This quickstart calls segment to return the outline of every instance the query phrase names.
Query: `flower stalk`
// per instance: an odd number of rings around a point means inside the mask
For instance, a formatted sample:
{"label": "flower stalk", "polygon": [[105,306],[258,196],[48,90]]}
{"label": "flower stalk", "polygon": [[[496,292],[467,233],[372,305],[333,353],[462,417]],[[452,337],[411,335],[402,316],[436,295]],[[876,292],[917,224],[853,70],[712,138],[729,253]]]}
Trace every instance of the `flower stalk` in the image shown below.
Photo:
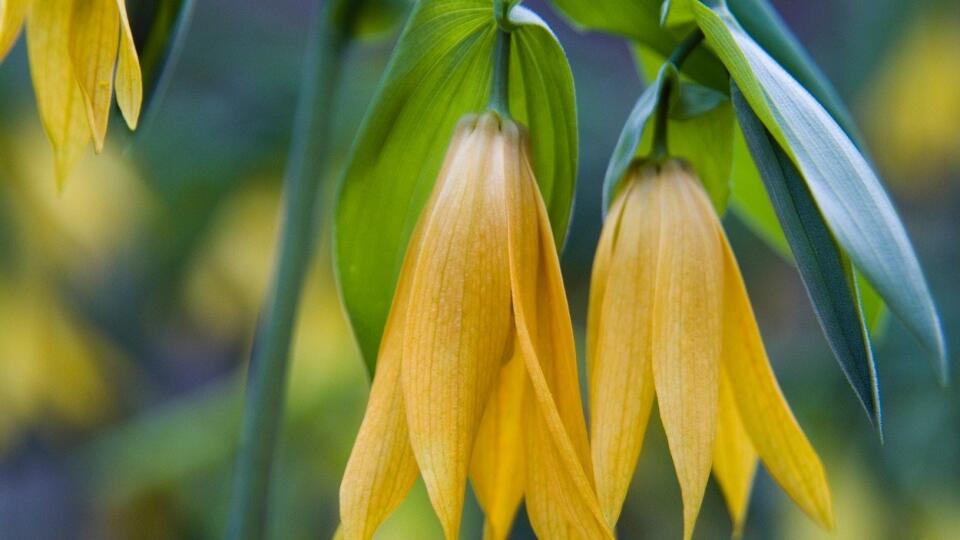
{"label": "flower stalk", "polygon": [[501,0],[495,0],[494,11],[498,26],[494,54],[494,63],[489,108],[505,118],[510,118],[509,109],[509,62],[511,51],[511,37],[509,29],[506,25],[506,3]]}
{"label": "flower stalk", "polygon": [[[654,138],[651,158],[657,161],[667,158],[669,154],[667,142],[667,138],[669,107],[671,93],[676,90],[673,83],[668,78],[661,91],[656,114],[654,128]],[[698,29],[690,33],[676,48],[666,61],[679,70],[689,56],[704,39],[704,34]]]}
{"label": "flower stalk", "polygon": [[352,21],[358,2],[335,1],[316,8],[297,108],[292,141],[285,172],[283,212],[278,253],[271,285],[259,322],[251,354],[228,527],[227,538],[233,540],[251,540],[263,537],[268,508],[270,481],[275,448],[283,415],[290,345],[304,281],[316,235],[318,189],[329,150],[331,107],[335,88],[341,70],[342,54],[350,40]]}

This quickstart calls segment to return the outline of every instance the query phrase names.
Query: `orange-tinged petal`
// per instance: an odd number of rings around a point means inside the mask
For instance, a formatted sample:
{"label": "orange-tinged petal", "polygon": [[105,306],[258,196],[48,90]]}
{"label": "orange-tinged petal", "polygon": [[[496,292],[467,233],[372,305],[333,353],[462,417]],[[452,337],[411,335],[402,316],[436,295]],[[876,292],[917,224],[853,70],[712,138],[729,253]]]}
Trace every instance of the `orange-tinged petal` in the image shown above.
{"label": "orange-tinged petal", "polygon": [[58,185],[62,186],[73,164],[82,153],[90,139],[90,130],[85,112],[83,96],[74,76],[69,53],[70,26],[73,0],[33,0],[27,20],[27,40],[29,61],[38,108],[45,131],[54,149]]}
{"label": "orange-tinged petal", "polygon": [[415,481],[418,473],[417,465],[410,445],[400,377],[403,334],[412,275],[411,268],[418,255],[421,226],[413,231],[407,256],[404,261],[379,352],[377,368],[364,418],[345,470],[340,490],[340,507],[341,525],[338,531],[345,540],[367,540],[373,536],[379,526],[404,499]]}
{"label": "orange-tinged petal", "polygon": [[535,532],[542,538],[613,538],[597,503],[592,478],[588,441],[580,396],[573,334],[556,251],[545,208],[534,178],[525,144],[518,144],[514,150],[518,156],[516,173],[507,186],[510,268],[517,331],[516,345],[523,357],[530,383],[530,396],[527,409],[527,482],[525,495],[528,513]]}
{"label": "orange-tinged petal", "polygon": [[651,197],[659,207],[660,235],[657,251],[652,320],[652,365],[660,414],[681,489],[684,511],[684,538],[691,538],[711,468],[716,429],[721,332],[720,317],[723,278],[722,251],[715,229],[716,217],[699,182],[691,172],[677,162],[672,161],[663,165],[661,172],[655,179]]}
{"label": "orange-tinged petal", "polygon": [[616,200],[602,232],[591,285],[590,324],[596,324],[594,343],[589,347],[591,432],[593,463],[599,501],[608,524],[613,527],[618,520],[640,453],[654,397],[654,386],[651,359],[651,319],[656,273],[656,252],[659,239],[659,208],[649,200],[655,169],[632,169],[621,193]]}
{"label": "orange-tinged petal", "polygon": [[119,35],[118,31],[119,17],[116,0],[74,0],[73,4],[70,39],[70,52],[74,73],[83,95],[88,119],[93,135],[95,149],[98,153],[102,150],[106,134],[112,100],[114,67],[116,63]]}
{"label": "orange-tinged petal", "polygon": [[120,40],[116,71],[115,91],[118,105],[127,124],[131,130],[136,129],[142,104],[143,90],[143,83],[139,60],[125,6],[125,0],[116,0],[120,18]]}
{"label": "orange-tinged petal", "polygon": [[0,63],[5,57],[13,46],[19,34],[29,7],[29,0],[4,0],[0,2]]}
{"label": "orange-tinged petal", "polygon": [[471,481],[479,503],[485,514],[484,540],[501,540],[507,538],[523,495],[524,483],[524,450],[523,411],[525,391],[527,384],[525,366],[521,357],[513,355],[511,359],[501,367],[495,389],[486,408],[477,436],[471,466]]}
{"label": "orange-tinged petal", "polygon": [[714,474],[720,486],[733,523],[734,536],[739,536],[742,532],[743,524],[745,520],[757,461],[757,455],[741,421],[726,370],[721,368],[719,395],[719,405],[713,467]]}
{"label": "orange-tinged petal", "polygon": [[348,540],[366,540],[372,537],[377,528],[403,500],[415,481],[418,472],[409,441],[400,382],[400,368],[399,345],[394,338],[385,334],[385,347],[397,348],[380,356],[366,412],[344,474],[340,489],[340,509],[343,537]]}
{"label": "orange-tinged petal", "polygon": [[823,466],[793,415],[777,383],[767,357],[747,293],[734,255],[720,229],[724,247],[725,276],[723,360],[740,417],[753,445],[770,474],[795,502],[813,519],[825,528],[832,528],[833,519],[831,498]]}
{"label": "orange-tinged petal", "polygon": [[472,131],[447,153],[455,155],[436,182],[434,202],[423,211],[420,251],[415,263],[405,324],[401,378],[403,386],[411,443],[432,503],[448,539],[458,537],[467,476],[476,433],[507,346],[512,327],[509,272],[507,262],[505,210],[502,203],[505,168],[505,147],[510,144],[510,133],[501,132],[498,118],[490,114],[479,117],[474,126],[459,126]]}

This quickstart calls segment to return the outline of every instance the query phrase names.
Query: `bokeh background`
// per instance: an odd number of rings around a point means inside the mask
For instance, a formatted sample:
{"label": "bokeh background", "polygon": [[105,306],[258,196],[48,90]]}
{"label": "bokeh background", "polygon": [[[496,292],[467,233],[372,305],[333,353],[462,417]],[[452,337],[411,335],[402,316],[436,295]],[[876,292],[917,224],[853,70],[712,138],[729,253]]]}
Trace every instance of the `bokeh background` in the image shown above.
{"label": "bokeh background", "polygon": [[[23,40],[0,67],[0,539],[203,539],[223,536],[245,363],[275,247],[280,185],[313,0],[201,0],[197,4],[183,54],[168,87],[133,136],[114,120],[104,155],[84,157],[59,196],[54,185],[51,153],[36,115]],[[886,442],[881,445],[829,353],[796,272],[731,216],[725,217],[781,385],[827,468],[836,501],[837,539],[960,539],[960,400],[956,386],[938,387],[927,356],[895,320],[877,347],[886,417]],[[946,1],[779,0],[774,3],[851,106],[915,243],[954,344],[960,331],[960,2]],[[368,381],[336,297],[327,234],[319,242],[299,322],[269,528],[274,539],[328,538],[336,527],[338,483],[365,406]],[[581,143],[579,191],[563,268],[581,344],[593,250],[600,230],[600,184],[607,160],[627,113],[643,87],[627,44],[610,36],[576,33],[543,1],[532,1],[566,46],[577,84]],[[653,421],[621,523],[621,538],[680,538],[680,497],[660,425]],[[351,48],[336,102],[334,138],[322,208],[329,221],[333,184],[397,36],[393,33]],[[762,471],[755,486],[745,538],[824,538]],[[421,484],[379,533],[383,539],[441,538]],[[696,538],[728,538],[731,530],[718,490],[710,484]],[[481,515],[471,498],[464,525],[464,538],[479,539]],[[534,538],[521,514],[514,537]]]}

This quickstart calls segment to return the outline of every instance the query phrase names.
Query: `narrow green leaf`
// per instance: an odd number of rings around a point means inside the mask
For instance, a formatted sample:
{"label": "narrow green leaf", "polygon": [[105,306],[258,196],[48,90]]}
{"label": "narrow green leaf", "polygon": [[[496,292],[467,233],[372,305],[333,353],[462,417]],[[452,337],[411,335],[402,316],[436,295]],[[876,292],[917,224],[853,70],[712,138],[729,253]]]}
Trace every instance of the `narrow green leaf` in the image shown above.
{"label": "narrow green leaf", "polygon": [[746,32],[821,103],[856,144],[862,148],[862,138],[849,111],[833,86],[802,46],[767,0],[726,0],[730,10]]}
{"label": "narrow green leaf", "polygon": [[947,354],[938,314],[913,248],[890,200],[868,162],[826,109],[743,31],[723,5],[712,9],[696,2],[694,7],[698,23],[712,49],[724,63],[753,110],[799,169],[833,235],[858,268],[902,321],[937,358],[936,368],[943,381],[947,375]]}
{"label": "narrow green leaf", "polygon": [[839,365],[877,430],[882,433],[881,408],[877,373],[868,333],[861,314],[858,290],[852,267],[845,258],[829,231],[798,171],[789,158],[770,136],[734,84],[731,88],[731,96],[743,133],[785,235],[818,320]]}
{"label": "narrow green leaf", "polygon": [[145,118],[152,111],[151,107],[165,92],[180,55],[187,34],[194,9],[195,0],[159,0],[148,3],[131,3],[129,14],[139,58],[144,85],[143,108]]}
{"label": "narrow green leaf", "polygon": [[[485,110],[491,83],[496,25],[490,0],[423,0],[416,4],[400,38],[380,86],[362,126],[340,186],[334,226],[336,266],[342,298],[368,368],[373,371],[381,337],[409,237],[432,187],[457,120],[466,114]],[[566,232],[574,189],[577,158],[576,115],[572,77],[563,51],[546,25],[528,9],[516,5],[510,12],[514,43],[511,58],[510,105],[513,116],[530,129],[534,168],[559,242]]]}

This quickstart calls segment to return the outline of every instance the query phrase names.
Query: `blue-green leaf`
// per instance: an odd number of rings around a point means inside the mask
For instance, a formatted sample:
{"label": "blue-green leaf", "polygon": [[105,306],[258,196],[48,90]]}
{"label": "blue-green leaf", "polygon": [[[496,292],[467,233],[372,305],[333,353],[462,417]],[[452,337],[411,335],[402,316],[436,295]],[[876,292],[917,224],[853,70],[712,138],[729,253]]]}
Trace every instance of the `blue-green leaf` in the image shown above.
{"label": "blue-green leaf", "polygon": [[[455,125],[463,115],[484,110],[489,99],[496,28],[491,0],[424,0],[417,3],[406,24],[377,93],[360,130],[340,186],[334,225],[336,267],[342,298],[367,366],[373,371],[383,329],[410,234],[431,191]],[[511,61],[510,106],[515,119],[529,127],[535,170],[558,240],[565,234],[574,190],[577,158],[576,115],[572,78],[565,55],[546,25],[528,9],[515,5],[508,16],[514,28]]]}
{"label": "blue-green leaf", "polygon": [[867,328],[861,316],[858,289],[851,265],[844,262],[844,256],[829,231],[798,171],[789,158],[770,136],[734,84],[731,89],[731,97],[745,138],[785,235],[818,320],[837,361],[874,425],[882,433],[881,408],[877,373]]}
{"label": "blue-green leaf", "polygon": [[833,86],[788,28],[767,0],[726,0],[731,12],[747,33],[820,102],[840,125],[852,140],[860,146],[861,137],[852,116]]}
{"label": "blue-green leaf", "polygon": [[938,374],[945,380],[947,371],[947,352],[938,314],[913,248],[890,200],[870,165],[850,138],[821,104],[743,31],[725,7],[710,8],[695,2],[697,21],[712,49],[724,63],[754,111],[800,171],[831,231],[843,249],[891,308],[924,345],[936,355]]}

